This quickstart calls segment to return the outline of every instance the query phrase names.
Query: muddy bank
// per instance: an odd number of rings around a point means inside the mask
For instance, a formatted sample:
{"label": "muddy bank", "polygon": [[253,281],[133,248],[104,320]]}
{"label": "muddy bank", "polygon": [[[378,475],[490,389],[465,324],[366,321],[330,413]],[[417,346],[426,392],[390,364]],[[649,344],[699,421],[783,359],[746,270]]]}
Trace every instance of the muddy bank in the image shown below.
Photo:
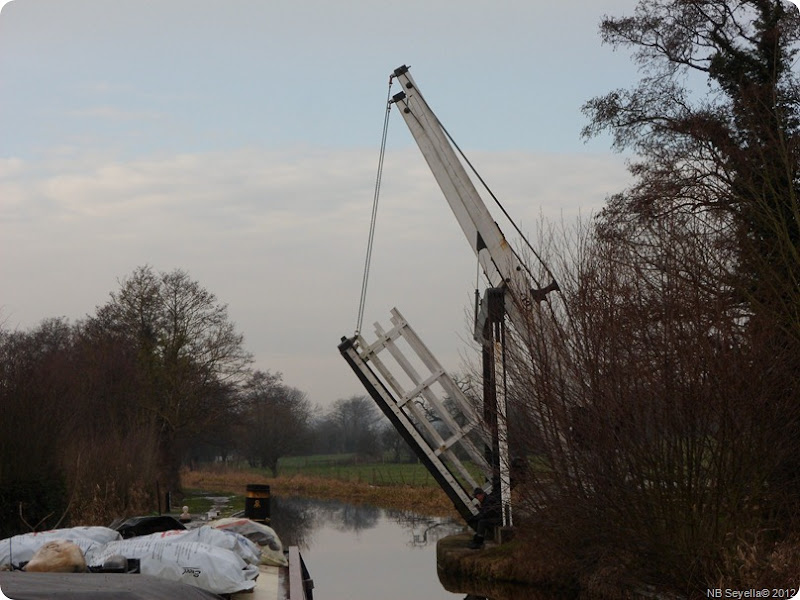
{"label": "muddy bank", "polygon": [[638,585],[627,579],[617,566],[600,569],[592,575],[578,577],[568,563],[559,560],[543,548],[524,547],[517,539],[501,545],[488,541],[482,550],[471,550],[467,546],[472,537],[470,532],[442,538],[437,545],[437,569],[440,581],[448,591],[490,598],[494,600],[561,600],[578,598],[596,600],[686,600],[681,596],[661,592],[649,586]]}
{"label": "muddy bank", "polygon": [[521,600],[529,598],[537,600],[551,600],[555,598],[576,598],[578,591],[577,583],[568,574],[563,565],[545,561],[542,557],[532,556],[517,540],[501,545],[488,541],[482,550],[472,550],[467,547],[472,537],[471,532],[442,538],[437,544],[437,569],[440,580],[447,591],[484,596],[499,600]]}

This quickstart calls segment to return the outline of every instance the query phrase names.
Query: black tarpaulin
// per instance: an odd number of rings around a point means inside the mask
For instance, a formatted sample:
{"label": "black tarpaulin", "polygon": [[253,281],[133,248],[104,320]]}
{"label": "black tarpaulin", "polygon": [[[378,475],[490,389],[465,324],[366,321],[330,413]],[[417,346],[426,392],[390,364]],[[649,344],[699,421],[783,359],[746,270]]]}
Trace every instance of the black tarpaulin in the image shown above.
{"label": "black tarpaulin", "polygon": [[160,515],[158,516],[143,516],[130,518],[120,522],[112,523],[110,527],[118,531],[124,539],[147,535],[159,532],[174,530],[184,530],[187,528],[176,519],[169,515]]}

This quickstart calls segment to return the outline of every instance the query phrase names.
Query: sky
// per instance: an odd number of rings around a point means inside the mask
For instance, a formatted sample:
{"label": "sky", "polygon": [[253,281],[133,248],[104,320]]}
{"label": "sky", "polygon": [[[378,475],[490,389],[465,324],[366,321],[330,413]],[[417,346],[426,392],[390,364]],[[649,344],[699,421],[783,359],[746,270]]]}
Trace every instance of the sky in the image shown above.
{"label": "sky", "polygon": [[[9,330],[28,330],[46,318],[65,317],[74,322],[94,313],[138,266],[149,265],[159,273],[182,269],[224,303],[258,369],[276,372],[322,407],[365,391],[336,349],[341,337],[355,333],[390,72],[406,64],[429,104],[535,246],[538,223],[569,224],[600,209],[606,197],[630,184],[624,157],[611,151],[608,137],[583,141],[581,106],[591,98],[634,83],[639,75],[628,55],[601,44],[597,29],[602,15],[631,15],[635,0],[459,0],[407,0],[399,4],[359,0],[13,0],[0,5],[0,324]],[[391,114],[362,334],[371,341],[374,321],[388,326],[390,308],[397,307],[447,370],[460,373],[473,358],[469,324],[476,278],[476,260],[399,114]]]}

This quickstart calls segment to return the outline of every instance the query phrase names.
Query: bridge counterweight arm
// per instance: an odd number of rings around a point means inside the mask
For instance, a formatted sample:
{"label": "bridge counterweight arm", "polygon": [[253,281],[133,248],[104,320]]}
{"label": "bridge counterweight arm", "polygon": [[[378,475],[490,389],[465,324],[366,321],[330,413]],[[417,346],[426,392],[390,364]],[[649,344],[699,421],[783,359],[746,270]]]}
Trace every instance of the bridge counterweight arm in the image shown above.
{"label": "bridge counterweight arm", "polygon": [[405,66],[395,70],[394,77],[402,84],[403,91],[395,95],[392,101],[398,108],[447,201],[492,287],[505,287],[512,297],[512,301],[506,303],[506,310],[512,323],[518,327],[525,327],[520,311],[541,299],[531,288],[531,282],[526,270],[510,247],[505,237],[491,215],[447,137],[439,121],[426,102]]}

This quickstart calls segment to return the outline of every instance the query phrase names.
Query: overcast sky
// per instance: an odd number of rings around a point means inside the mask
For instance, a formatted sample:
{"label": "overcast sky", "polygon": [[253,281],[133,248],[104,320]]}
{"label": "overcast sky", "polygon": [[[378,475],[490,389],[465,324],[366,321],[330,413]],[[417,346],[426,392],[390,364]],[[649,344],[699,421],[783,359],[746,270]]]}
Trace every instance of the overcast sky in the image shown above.
{"label": "overcast sky", "polygon": [[[634,83],[638,74],[626,54],[601,45],[597,30],[601,16],[632,14],[634,0],[458,0],[408,0],[398,3],[352,0],[13,0],[0,13],[0,321],[9,329],[29,329],[45,318],[64,316],[74,321],[94,312],[136,267],[148,264],[158,271],[184,270],[225,304],[260,369],[283,373],[285,382],[306,392],[313,403],[324,405],[365,391],[337,351],[338,340],[355,330],[389,75],[395,68],[406,63],[428,102],[510,212],[531,235],[540,215],[553,222],[590,214],[629,182],[622,157],[611,152],[607,137],[584,143],[579,132],[586,123],[579,107],[592,97]],[[466,352],[477,262],[398,113],[392,114],[363,332],[371,339],[373,321],[388,325],[389,310],[396,305],[447,369],[459,372]]]}

